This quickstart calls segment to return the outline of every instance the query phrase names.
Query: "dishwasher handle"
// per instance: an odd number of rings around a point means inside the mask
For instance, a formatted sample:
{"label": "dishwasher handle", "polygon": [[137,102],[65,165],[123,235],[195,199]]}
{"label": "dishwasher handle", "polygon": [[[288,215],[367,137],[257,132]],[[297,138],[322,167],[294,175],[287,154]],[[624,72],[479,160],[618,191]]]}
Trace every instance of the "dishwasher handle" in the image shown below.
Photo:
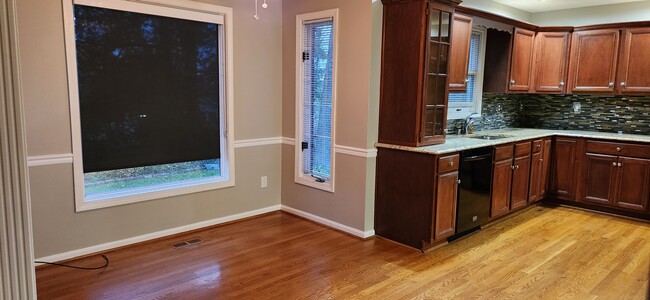
{"label": "dishwasher handle", "polygon": [[488,158],[490,158],[492,155],[492,153],[487,153],[489,154],[480,155],[465,157],[462,158],[463,161],[475,161],[482,160]]}

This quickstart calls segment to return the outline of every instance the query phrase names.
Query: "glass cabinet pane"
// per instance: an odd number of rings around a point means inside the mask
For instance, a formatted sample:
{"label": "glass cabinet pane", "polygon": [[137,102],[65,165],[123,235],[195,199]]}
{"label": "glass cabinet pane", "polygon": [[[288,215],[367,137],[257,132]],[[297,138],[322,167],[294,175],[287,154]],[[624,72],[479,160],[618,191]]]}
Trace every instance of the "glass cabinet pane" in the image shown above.
{"label": "glass cabinet pane", "polygon": [[429,36],[431,41],[439,41],[440,31],[440,12],[436,10],[431,10],[430,13],[430,31]]}
{"label": "glass cabinet pane", "polygon": [[439,46],[438,55],[438,59],[439,63],[437,73],[442,74],[447,74],[447,68],[449,52],[449,45],[445,44],[440,44]]}
{"label": "glass cabinet pane", "polygon": [[444,117],[444,108],[439,107],[435,109],[434,115],[433,134],[436,135],[443,135],[445,130],[444,125],[445,118]]}
{"label": "glass cabinet pane", "polygon": [[439,33],[440,31],[440,41],[442,42],[449,43],[450,41],[450,24],[451,14],[447,12],[442,12],[442,15],[440,28]]}
{"label": "glass cabinet pane", "polygon": [[431,74],[437,74],[438,72],[439,58],[440,57],[439,52],[439,43],[435,42],[430,42],[429,47],[429,60],[428,73]]}

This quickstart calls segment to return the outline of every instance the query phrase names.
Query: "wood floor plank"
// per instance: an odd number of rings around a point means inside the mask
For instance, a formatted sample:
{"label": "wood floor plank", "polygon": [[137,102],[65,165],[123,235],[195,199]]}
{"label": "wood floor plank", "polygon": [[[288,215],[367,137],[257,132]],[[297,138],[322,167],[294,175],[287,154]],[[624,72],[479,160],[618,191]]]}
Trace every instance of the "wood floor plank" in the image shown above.
{"label": "wood floor plank", "polygon": [[[424,254],[379,238],[361,240],[285,213],[274,213],[257,218],[107,252],[111,265],[102,271],[82,271],[56,267],[44,267],[36,270],[39,299],[471,299],[647,299],[650,274],[650,224],[568,208],[534,207],[500,221],[474,234]],[[198,245],[177,249],[171,247],[171,243],[195,237],[203,239]],[[69,262],[76,265],[89,266],[101,264],[101,258],[94,256]]]}

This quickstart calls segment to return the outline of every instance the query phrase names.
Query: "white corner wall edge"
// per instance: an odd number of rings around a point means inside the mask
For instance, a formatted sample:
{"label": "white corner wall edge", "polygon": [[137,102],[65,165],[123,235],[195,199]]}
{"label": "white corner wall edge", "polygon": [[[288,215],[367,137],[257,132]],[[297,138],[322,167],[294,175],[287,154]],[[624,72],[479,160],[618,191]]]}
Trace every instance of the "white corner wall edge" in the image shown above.
{"label": "white corner wall edge", "polygon": [[193,230],[207,227],[241,219],[281,210],[281,204],[276,205],[245,212],[204,221],[151,233],[111,242],[52,255],[35,259],[39,261],[54,262],[66,260],[82,256],[109,250],[137,243],[164,237]]}
{"label": "white corner wall edge", "polygon": [[324,218],[313,214],[284,205],[281,205],[281,210],[296,215],[315,222],[328,227],[333,228],[363,239],[371,237],[375,235],[375,230],[364,231]]}

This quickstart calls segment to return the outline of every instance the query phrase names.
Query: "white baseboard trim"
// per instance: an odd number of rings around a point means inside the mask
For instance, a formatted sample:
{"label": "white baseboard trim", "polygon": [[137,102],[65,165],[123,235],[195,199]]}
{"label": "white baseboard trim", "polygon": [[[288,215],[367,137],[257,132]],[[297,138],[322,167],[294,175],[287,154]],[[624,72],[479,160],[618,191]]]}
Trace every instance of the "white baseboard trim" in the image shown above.
{"label": "white baseboard trim", "polygon": [[375,230],[364,231],[350,227],[328,219],[306,212],[285,205],[281,205],[281,210],[302,217],[315,222],[347,233],[357,237],[363,238],[367,238],[371,237],[375,235]]}
{"label": "white baseboard trim", "polygon": [[82,256],[109,250],[137,243],[164,237],[180,233],[228,222],[263,214],[281,210],[282,206],[276,205],[237,214],[227,216],[204,221],[151,233],[125,239],[106,243],[66,252],[35,259],[39,261],[54,262],[66,260]]}

